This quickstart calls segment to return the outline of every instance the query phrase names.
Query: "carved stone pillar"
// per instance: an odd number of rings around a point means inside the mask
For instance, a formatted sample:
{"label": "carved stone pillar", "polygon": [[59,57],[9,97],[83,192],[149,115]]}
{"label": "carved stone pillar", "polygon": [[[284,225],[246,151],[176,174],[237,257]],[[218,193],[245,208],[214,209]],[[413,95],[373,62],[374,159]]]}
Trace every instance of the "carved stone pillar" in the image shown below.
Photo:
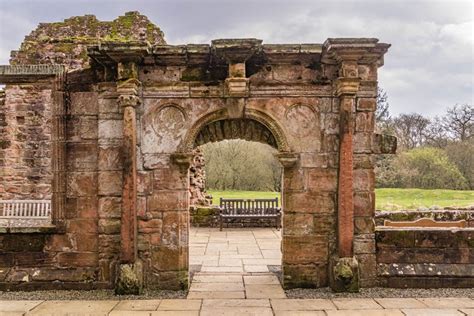
{"label": "carved stone pillar", "polygon": [[331,260],[330,267],[331,271],[330,280],[331,287],[338,292],[342,291],[357,292],[359,289],[359,266],[353,252],[354,230],[354,202],[353,197],[354,193],[353,182],[354,184],[353,163],[353,137],[355,125],[356,98],[356,94],[359,88],[360,79],[358,78],[357,65],[356,61],[351,60],[341,62],[340,75],[342,76],[336,82],[336,94],[339,98],[340,106],[340,140],[339,163],[338,186],[338,208],[337,217],[338,229],[337,248],[338,252],[336,257]]}
{"label": "carved stone pillar", "polygon": [[338,253],[339,257],[351,257],[353,253],[354,221],[353,182],[353,138],[356,94],[359,84],[359,79],[355,78],[340,78],[337,83],[337,94],[340,99],[340,146],[339,161],[338,192]]}
{"label": "carved stone pillar", "polygon": [[[119,63],[119,78],[124,80],[117,85],[118,99],[119,106],[123,109],[123,137],[122,141],[123,169],[122,200],[121,227],[121,239],[120,260],[122,264],[118,268],[117,278],[115,290],[116,294],[139,294],[143,286],[143,267],[141,262],[137,258],[137,151],[136,153],[137,141],[136,108],[140,103],[139,91],[141,83],[136,79],[136,65],[132,63],[123,64]],[[127,80],[126,77],[133,77]]]}
{"label": "carved stone pillar", "polygon": [[119,85],[117,89],[119,94],[118,102],[123,109],[123,142],[122,146],[123,162],[123,179],[122,202],[121,229],[121,263],[133,263],[137,257],[136,240],[137,188],[137,163],[136,159],[137,155],[136,151],[137,139],[136,114],[136,107],[141,103],[138,94],[140,83],[137,79],[129,79]]}

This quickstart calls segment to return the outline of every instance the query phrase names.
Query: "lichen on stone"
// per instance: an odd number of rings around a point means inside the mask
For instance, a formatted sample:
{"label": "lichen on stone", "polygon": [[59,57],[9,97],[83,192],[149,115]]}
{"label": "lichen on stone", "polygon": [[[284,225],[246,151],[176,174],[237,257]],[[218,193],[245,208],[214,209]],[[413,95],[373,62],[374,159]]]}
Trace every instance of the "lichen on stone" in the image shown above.
{"label": "lichen on stone", "polygon": [[101,42],[147,42],[162,45],[166,44],[163,32],[145,16],[137,12],[128,12],[112,21],[100,21],[93,15],[77,16],[66,19],[62,22],[46,23],[40,23],[38,27],[27,36],[21,45],[19,51],[12,52],[11,64],[65,64],[70,69],[84,68],[89,66],[89,58],[87,54],[87,46],[96,45]]}

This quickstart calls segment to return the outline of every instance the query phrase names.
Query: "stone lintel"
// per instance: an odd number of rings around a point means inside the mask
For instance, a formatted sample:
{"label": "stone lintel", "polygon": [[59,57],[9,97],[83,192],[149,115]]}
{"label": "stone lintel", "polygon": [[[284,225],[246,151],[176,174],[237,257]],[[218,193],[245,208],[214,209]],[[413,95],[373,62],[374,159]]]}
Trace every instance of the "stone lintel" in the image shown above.
{"label": "stone lintel", "polygon": [[36,65],[30,64],[26,65],[0,65],[0,83],[29,83],[34,82],[40,79],[44,79],[53,78],[57,75],[63,73],[66,69],[64,65],[58,64],[38,64]]}
{"label": "stone lintel", "polygon": [[244,63],[251,57],[256,53],[261,50],[262,40],[257,39],[253,38],[246,38],[242,39],[220,39],[212,40],[211,45],[211,51],[218,57],[225,60],[230,64],[239,63]]}

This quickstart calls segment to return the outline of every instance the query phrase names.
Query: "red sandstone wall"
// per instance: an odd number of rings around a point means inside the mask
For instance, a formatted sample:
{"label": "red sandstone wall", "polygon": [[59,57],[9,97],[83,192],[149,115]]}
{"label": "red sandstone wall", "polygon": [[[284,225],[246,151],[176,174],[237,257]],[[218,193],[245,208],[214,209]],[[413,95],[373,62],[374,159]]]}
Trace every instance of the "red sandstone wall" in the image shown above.
{"label": "red sandstone wall", "polygon": [[474,233],[473,229],[432,230],[425,228],[403,228],[399,229],[381,229],[376,231],[378,274],[382,286],[405,288],[410,287],[421,288],[454,287],[474,287]]}
{"label": "red sandstone wall", "polygon": [[38,82],[33,84],[11,85],[6,85],[4,103],[1,107],[2,122],[0,128],[1,140],[0,153],[2,168],[0,175],[0,199],[51,199],[51,193],[51,99],[51,87],[49,82]]}

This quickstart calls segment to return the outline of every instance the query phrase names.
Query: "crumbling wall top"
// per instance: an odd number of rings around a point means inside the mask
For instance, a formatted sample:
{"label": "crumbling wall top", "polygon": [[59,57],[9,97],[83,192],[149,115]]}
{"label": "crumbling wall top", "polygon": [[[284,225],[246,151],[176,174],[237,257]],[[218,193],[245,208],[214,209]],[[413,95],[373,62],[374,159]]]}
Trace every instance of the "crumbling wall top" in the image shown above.
{"label": "crumbling wall top", "polygon": [[93,15],[72,17],[61,22],[49,23],[42,23],[26,37],[18,51],[12,51],[10,64],[14,65],[33,64],[64,64],[70,69],[76,69],[88,66],[87,46],[96,45],[101,42],[147,42],[162,45],[166,44],[163,32],[146,17],[138,12],[128,12],[112,21],[100,21]]}

